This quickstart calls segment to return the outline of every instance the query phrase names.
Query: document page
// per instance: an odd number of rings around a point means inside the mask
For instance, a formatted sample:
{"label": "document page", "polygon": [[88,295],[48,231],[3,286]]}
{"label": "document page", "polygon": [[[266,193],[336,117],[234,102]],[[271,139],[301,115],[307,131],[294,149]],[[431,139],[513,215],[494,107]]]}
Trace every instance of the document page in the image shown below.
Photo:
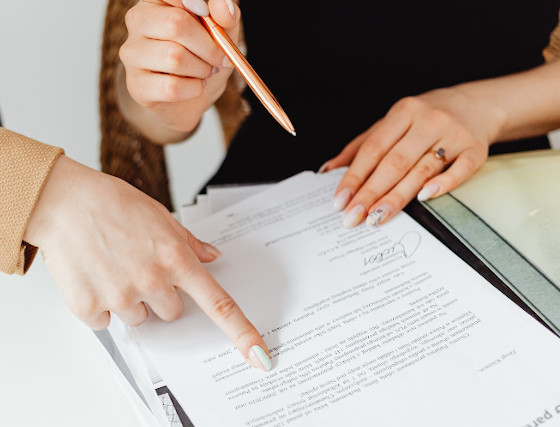
{"label": "document page", "polygon": [[194,235],[219,247],[224,256],[207,267],[217,280],[237,301],[253,324],[259,329],[271,351],[273,370],[264,373],[249,366],[226,337],[187,296],[185,315],[174,323],[166,323],[154,317],[137,329],[156,368],[196,426],[407,426],[509,426],[560,425],[560,340],[515,305],[406,214],[402,213],[378,229],[363,224],[351,230],[342,229],[342,214],[332,211],[333,194],[341,175],[337,173],[317,175],[310,172],[297,175],[249,199],[224,210],[191,226]]}

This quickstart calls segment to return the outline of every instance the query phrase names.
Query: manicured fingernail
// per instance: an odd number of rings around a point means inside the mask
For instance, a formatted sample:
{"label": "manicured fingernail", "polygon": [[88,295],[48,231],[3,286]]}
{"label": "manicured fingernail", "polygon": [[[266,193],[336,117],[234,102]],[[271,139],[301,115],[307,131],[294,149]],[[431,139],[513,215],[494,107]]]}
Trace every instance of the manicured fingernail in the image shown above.
{"label": "manicured fingernail", "polygon": [[392,206],[385,204],[378,207],[369,214],[367,218],[366,223],[371,226],[377,226],[383,222],[390,214],[392,210]]}
{"label": "manicured fingernail", "polygon": [[182,0],[183,6],[190,11],[200,16],[208,16],[209,14],[209,10],[207,5],[205,1],[203,0]]}
{"label": "manicured fingernail", "polygon": [[210,254],[216,258],[218,258],[222,256],[222,253],[217,248],[210,244],[205,242],[203,242],[204,249]]}
{"label": "manicured fingernail", "polygon": [[426,201],[433,197],[434,195],[440,191],[440,185],[437,183],[433,183],[427,186],[426,186],[418,193],[417,198],[420,202]]}
{"label": "manicured fingernail", "polygon": [[230,61],[227,56],[223,58],[222,64],[222,68],[232,68],[233,66],[231,62]]}
{"label": "manicured fingernail", "polygon": [[226,3],[229,9],[230,13],[232,17],[235,17],[235,9],[232,0],[226,0]]}
{"label": "manicured fingernail", "polygon": [[330,162],[325,162],[319,169],[317,173],[320,174],[324,173],[326,170],[328,166],[328,163]]}
{"label": "manicured fingernail", "polygon": [[351,228],[357,225],[365,218],[366,210],[364,206],[360,204],[353,207],[345,216],[343,222],[343,228]]}
{"label": "manicured fingernail", "polygon": [[214,75],[216,74],[221,70],[217,67],[212,67],[211,74]]}
{"label": "manicured fingernail", "polygon": [[258,345],[254,345],[249,351],[249,355],[250,363],[255,367],[264,371],[270,371],[272,367],[272,363],[269,357],[265,351]]}
{"label": "manicured fingernail", "polygon": [[202,83],[203,88],[205,88],[207,85],[207,81],[208,80],[204,79],[203,78]]}
{"label": "manicured fingernail", "polygon": [[333,206],[336,211],[340,211],[345,208],[349,201],[350,201],[352,194],[351,190],[347,188],[341,190],[335,197]]}

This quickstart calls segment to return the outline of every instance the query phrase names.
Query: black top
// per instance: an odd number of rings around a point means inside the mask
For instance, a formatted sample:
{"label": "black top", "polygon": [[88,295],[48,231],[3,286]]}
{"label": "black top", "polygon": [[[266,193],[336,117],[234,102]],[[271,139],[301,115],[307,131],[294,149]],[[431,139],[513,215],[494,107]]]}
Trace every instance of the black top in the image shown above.
{"label": "black top", "polygon": [[[505,75],[534,67],[543,62],[542,53],[557,22],[560,4],[559,0],[473,0],[461,2],[437,0],[393,0],[389,1],[325,0],[320,2],[244,0],[241,3],[249,61],[276,96],[295,126],[298,136],[292,137],[271,117],[248,88],[244,94],[251,106],[252,112],[235,137],[220,169],[210,183],[215,184],[281,180],[303,170],[317,170],[322,163],[336,155],[349,142],[383,116],[394,103],[403,97],[468,81]],[[548,147],[548,139],[541,137],[525,143],[499,144],[493,147],[513,151]]]}

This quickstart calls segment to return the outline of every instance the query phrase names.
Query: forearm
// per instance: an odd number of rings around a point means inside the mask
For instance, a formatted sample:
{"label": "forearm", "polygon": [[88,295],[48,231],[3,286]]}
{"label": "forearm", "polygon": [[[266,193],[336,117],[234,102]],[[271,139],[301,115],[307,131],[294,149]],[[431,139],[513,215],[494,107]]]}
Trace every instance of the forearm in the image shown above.
{"label": "forearm", "polygon": [[491,142],[498,142],[526,138],[547,133],[560,127],[560,61],[556,61],[549,64],[538,67],[525,72],[493,79],[467,83],[456,86],[457,90],[483,108],[488,108],[494,112],[498,122],[491,134]]}

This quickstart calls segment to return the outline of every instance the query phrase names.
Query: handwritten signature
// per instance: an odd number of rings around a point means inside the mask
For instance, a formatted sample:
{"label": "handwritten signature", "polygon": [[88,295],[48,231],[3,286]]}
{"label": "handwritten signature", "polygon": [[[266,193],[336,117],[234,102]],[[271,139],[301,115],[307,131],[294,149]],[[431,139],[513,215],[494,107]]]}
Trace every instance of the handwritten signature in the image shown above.
{"label": "handwritten signature", "polygon": [[400,253],[402,253],[405,258],[410,258],[417,250],[421,242],[421,235],[415,231],[409,231],[402,236],[399,241],[379,252],[363,259],[364,266],[374,263],[379,263],[388,257]]}

